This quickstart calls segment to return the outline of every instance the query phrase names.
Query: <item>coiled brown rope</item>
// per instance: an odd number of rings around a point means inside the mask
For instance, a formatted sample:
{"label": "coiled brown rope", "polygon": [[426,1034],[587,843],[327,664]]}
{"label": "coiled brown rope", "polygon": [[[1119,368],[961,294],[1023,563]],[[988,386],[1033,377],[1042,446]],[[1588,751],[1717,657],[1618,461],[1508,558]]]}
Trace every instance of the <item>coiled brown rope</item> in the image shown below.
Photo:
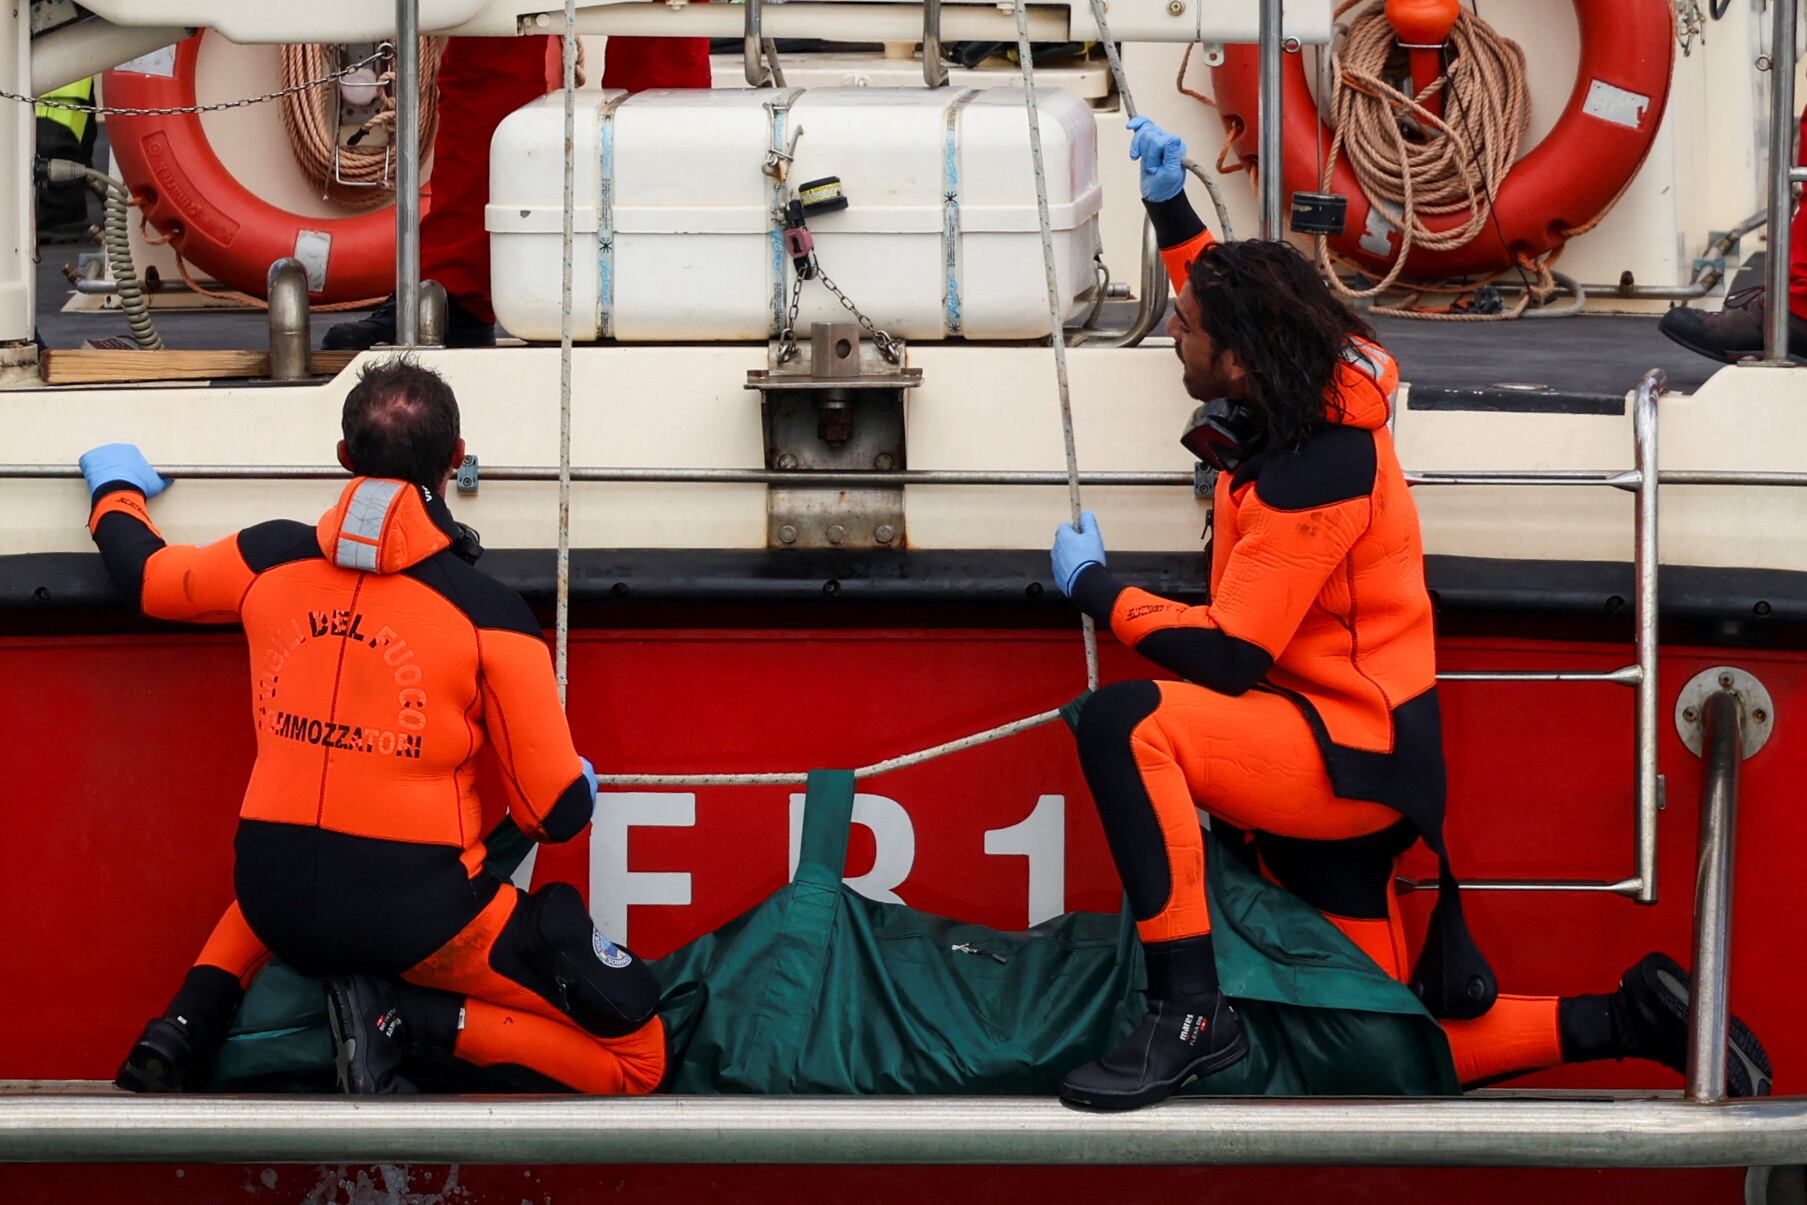
{"label": "coiled brown rope", "polygon": [[[342,143],[338,88],[313,88],[284,97],[280,112],[296,160],[306,178],[320,186],[322,196],[354,212],[372,209],[393,203],[395,168],[392,139],[395,118],[394,75],[392,67],[377,78],[380,94],[378,111]],[[281,78],[284,85],[323,76],[337,66],[339,48],[329,44],[287,44],[281,47]],[[420,56],[421,147],[431,147],[437,124],[437,75],[445,40],[422,37]]]}
{"label": "coiled brown rope", "polygon": [[[1414,246],[1441,251],[1466,245],[1492,223],[1491,199],[1518,158],[1530,111],[1523,50],[1464,9],[1450,35],[1452,57],[1446,73],[1416,96],[1407,95],[1385,79],[1397,38],[1378,0],[1352,21],[1342,50],[1333,58],[1332,145],[1322,170],[1322,187],[1328,192],[1337,160],[1345,154],[1367,197],[1401,233],[1401,247],[1385,277],[1371,287],[1357,291],[1341,283],[1331,265],[1324,237],[1317,240],[1319,259],[1331,281],[1348,297],[1375,297],[1395,285]],[[1424,219],[1465,212],[1467,217],[1448,230],[1432,230]],[[1434,115],[1423,103],[1441,91],[1445,116]]]}

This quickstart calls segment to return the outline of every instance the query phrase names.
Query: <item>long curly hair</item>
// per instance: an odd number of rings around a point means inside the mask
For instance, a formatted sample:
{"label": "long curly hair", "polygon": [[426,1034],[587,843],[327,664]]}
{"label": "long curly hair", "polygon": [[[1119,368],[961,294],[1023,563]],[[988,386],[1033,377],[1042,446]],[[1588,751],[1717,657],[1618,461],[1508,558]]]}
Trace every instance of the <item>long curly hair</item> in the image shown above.
{"label": "long curly hair", "polygon": [[1189,280],[1202,314],[1202,326],[1219,351],[1230,350],[1247,375],[1247,403],[1254,432],[1251,447],[1277,451],[1290,451],[1328,423],[1327,412],[1340,411],[1343,402],[1333,389],[1338,359],[1351,336],[1373,339],[1372,328],[1334,296],[1313,265],[1291,245],[1283,241],[1242,240],[1215,244],[1202,251],[1190,266]]}

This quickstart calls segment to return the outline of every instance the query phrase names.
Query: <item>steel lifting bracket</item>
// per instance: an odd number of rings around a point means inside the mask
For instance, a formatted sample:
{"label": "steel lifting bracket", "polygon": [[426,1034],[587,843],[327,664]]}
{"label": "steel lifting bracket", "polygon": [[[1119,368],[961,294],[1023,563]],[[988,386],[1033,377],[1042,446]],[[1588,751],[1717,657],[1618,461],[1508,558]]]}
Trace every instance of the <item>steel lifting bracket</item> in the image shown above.
{"label": "steel lifting bracket", "polygon": [[480,470],[478,457],[474,455],[466,455],[459,466],[456,478],[457,491],[462,494],[474,494],[478,492],[480,483]]}
{"label": "steel lifting bracket", "polygon": [[1760,680],[1745,670],[1729,666],[1719,666],[1702,671],[1682,686],[1675,705],[1675,721],[1678,733],[1687,748],[1697,757],[1702,756],[1705,732],[1706,703],[1711,696],[1723,692],[1735,694],[1743,709],[1742,738],[1742,758],[1748,759],[1761,749],[1771,736],[1775,723],[1775,705],[1770,693]]}
{"label": "steel lifting bracket", "polygon": [[[888,473],[906,469],[904,396],[921,383],[921,371],[889,362],[857,322],[812,324],[809,339],[798,341],[793,355],[780,340],[769,345],[767,369],[750,371],[745,386],[761,395],[766,468],[795,475],[795,482],[767,486],[768,548],[898,549],[904,545],[904,491],[900,484],[848,485],[845,475]],[[834,483],[811,482],[814,473],[835,473]]]}

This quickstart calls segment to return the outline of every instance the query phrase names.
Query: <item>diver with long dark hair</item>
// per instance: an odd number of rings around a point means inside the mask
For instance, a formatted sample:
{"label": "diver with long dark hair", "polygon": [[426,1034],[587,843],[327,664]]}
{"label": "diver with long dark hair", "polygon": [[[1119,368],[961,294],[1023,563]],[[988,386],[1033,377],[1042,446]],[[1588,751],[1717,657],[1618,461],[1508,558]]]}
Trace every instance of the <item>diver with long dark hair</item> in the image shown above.
{"label": "diver with long dark hair", "polygon": [[[1227,844],[1319,911],[1392,977],[1409,981],[1448,1035],[1459,1080],[1472,1085],[1566,1061],[1635,1056],[1683,1069],[1689,981],[1681,967],[1659,953],[1646,956],[1611,993],[1563,998],[1501,995],[1466,926],[1442,834],[1445,786],[1432,616],[1417,516],[1386,425],[1399,371],[1365,322],[1340,303],[1303,255],[1283,241],[1216,242],[1186,201],[1181,140],[1138,117],[1130,154],[1141,162],[1142,193],[1179,295],[1168,329],[1197,409],[1184,442],[1216,471],[1209,603],[1191,607],[1124,584],[1111,574],[1095,516],[1059,528],[1052,552],[1056,585],[1119,640],[1182,680],[1111,682],[1090,695],[1078,719],[1078,751],[1144,945],[1149,1011],[1119,1048],[1067,1075],[1061,1096],[1086,1108],[1134,1108],[1246,1058],[1249,1040],[1217,980],[1206,887],[1205,850],[1196,807],[1237,831]],[[1421,839],[1439,857],[1441,890],[1417,964],[1408,969],[1393,887],[1393,859]],[[1726,1051],[1733,1095],[1766,1093],[1771,1070],[1759,1042],[1737,1023]]]}

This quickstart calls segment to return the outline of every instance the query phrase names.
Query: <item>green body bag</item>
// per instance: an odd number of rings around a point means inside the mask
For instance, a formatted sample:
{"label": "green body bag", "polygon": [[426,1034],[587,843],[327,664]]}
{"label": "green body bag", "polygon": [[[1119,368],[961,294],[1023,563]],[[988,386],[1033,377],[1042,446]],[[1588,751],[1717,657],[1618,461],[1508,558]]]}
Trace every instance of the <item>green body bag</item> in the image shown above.
{"label": "green body bag", "polygon": [[[1071,912],[1025,932],[1005,933],[862,898],[841,881],[855,784],[847,771],[816,771],[810,775],[800,859],[793,881],[744,915],[660,960],[653,969],[667,989],[661,1008],[671,1034],[673,1064],[666,1087],[677,1093],[836,1094],[1046,1094],[1071,1069],[1101,1055],[1125,1037],[1143,1010],[1143,961],[1130,916]],[[1189,1089],[1214,1094],[1451,1095],[1458,1090],[1443,1033],[1408,989],[1388,976],[1313,910],[1208,842],[1219,976],[1250,1033],[1252,1056]]]}

